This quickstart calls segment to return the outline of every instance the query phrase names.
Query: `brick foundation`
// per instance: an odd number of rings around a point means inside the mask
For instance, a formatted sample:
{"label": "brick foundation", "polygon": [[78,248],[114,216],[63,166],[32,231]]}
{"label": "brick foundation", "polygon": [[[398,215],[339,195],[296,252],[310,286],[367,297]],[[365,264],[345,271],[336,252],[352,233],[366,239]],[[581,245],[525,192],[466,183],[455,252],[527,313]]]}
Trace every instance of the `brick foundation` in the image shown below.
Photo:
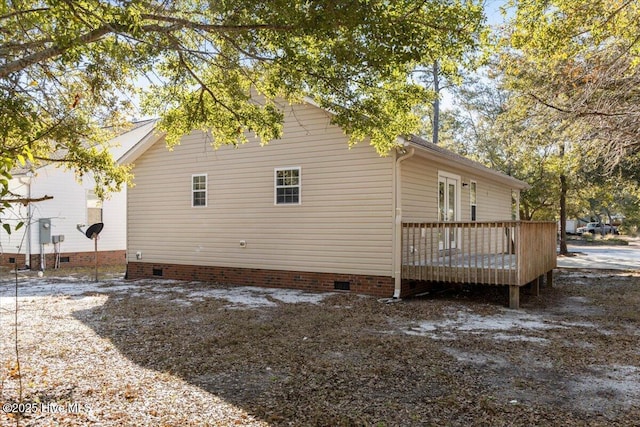
{"label": "brick foundation", "polygon": [[393,277],[326,273],[239,268],[170,264],[160,264],[137,262],[128,262],[127,267],[127,278],[131,279],[150,278],[159,278],[193,281],[209,281],[224,284],[240,286],[252,286],[282,288],[291,288],[312,291],[336,291],[336,281],[338,288],[345,288],[347,283],[351,292],[385,298],[392,297],[394,292],[394,281]]}
{"label": "brick foundation", "polygon": [[[93,252],[68,252],[60,254],[60,267],[91,267],[95,265],[95,253]],[[114,251],[98,251],[98,266],[113,266],[126,264],[126,250],[116,250]],[[31,269],[39,269],[40,265],[40,254],[35,255],[31,255]],[[46,253],[46,268],[53,268],[55,260],[53,253]]]}
{"label": "brick foundation", "polygon": [[9,268],[14,269],[17,263],[18,269],[24,268],[25,264],[25,258],[26,260],[25,254],[13,254],[3,253],[0,257],[0,266]]}
{"label": "brick foundation", "polygon": [[[94,251],[90,252],[68,252],[60,254],[60,267],[91,267],[95,265]],[[98,266],[117,266],[126,264],[126,250],[116,250],[114,251],[98,251]],[[25,267],[25,254],[9,254],[5,253],[0,256],[0,266],[13,268],[17,265],[19,269]],[[35,271],[40,269],[40,254],[34,254],[30,256],[30,268]],[[46,263],[46,269],[54,268],[55,256],[52,252],[45,255]]]}

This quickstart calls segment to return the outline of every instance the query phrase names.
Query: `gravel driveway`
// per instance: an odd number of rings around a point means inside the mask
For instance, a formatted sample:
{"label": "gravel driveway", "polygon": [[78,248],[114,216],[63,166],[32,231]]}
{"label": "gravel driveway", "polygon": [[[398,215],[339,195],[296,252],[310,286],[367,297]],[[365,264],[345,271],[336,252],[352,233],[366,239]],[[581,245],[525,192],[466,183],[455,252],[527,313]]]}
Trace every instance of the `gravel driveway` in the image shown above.
{"label": "gravel driveway", "polygon": [[610,245],[589,246],[585,245],[568,245],[568,250],[572,256],[558,256],[558,267],[567,268],[592,269],[631,270],[640,270],[640,247],[635,240],[630,246]]}

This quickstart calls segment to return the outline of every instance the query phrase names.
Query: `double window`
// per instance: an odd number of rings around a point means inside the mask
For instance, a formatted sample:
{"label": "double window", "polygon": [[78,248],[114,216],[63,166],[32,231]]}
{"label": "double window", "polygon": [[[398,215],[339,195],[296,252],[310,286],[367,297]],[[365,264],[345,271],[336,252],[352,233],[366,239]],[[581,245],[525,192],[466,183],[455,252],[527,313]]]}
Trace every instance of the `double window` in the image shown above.
{"label": "double window", "polygon": [[199,174],[197,175],[192,175],[192,207],[207,207],[207,174]]}
{"label": "double window", "polygon": [[275,205],[288,204],[292,204],[296,205],[301,203],[301,167],[293,167],[289,168],[275,168]]}

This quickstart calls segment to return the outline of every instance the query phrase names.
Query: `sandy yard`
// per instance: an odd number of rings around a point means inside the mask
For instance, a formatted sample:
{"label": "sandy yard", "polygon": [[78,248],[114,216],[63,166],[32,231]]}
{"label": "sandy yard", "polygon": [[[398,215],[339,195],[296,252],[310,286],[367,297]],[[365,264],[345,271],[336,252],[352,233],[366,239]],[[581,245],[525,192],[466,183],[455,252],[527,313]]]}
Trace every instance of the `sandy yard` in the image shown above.
{"label": "sandy yard", "polygon": [[[0,412],[0,426],[98,425],[103,426],[293,426],[322,425],[425,426],[640,425],[640,276],[625,272],[577,270],[559,270],[554,289],[543,288],[540,297],[521,296],[521,311],[505,309],[506,296],[498,289],[470,288],[392,303],[347,293],[318,293],[155,280],[124,281],[121,274],[102,274],[102,281],[93,283],[90,274],[67,273],[40,278],[30,275],[19,278],[17,322],[20,370],[15,358],[15,281],[5,272],[0,283],[0,400],[9,412]],[[22,408],[24,415],[10,412]]]}

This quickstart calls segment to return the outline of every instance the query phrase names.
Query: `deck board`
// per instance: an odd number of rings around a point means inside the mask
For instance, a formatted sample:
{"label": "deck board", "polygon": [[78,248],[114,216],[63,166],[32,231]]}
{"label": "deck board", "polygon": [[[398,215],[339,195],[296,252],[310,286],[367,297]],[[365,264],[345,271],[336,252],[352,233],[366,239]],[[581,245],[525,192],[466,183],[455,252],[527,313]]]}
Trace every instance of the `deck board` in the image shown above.
{"label": "deck board", "polygon": [[[467,222],[429,223],[403,223],[402,279],[422,281],[522,286],[556,268],[555,223],[548,222],[504,221],[500,222],[472,223]],[[442,236],[456,236],[456,248],[442,251],[443,243]]]}
{"label": "deck board", "polygon": [[430,260],[408,261],[404,263],[403,272],[403,277],[408,279],[430,281],[462,283],[473,283],[497,285],[511,285],[517,282],[517,262],[514,254],[497,255],[487,254],[456,254],[441,256]]}

